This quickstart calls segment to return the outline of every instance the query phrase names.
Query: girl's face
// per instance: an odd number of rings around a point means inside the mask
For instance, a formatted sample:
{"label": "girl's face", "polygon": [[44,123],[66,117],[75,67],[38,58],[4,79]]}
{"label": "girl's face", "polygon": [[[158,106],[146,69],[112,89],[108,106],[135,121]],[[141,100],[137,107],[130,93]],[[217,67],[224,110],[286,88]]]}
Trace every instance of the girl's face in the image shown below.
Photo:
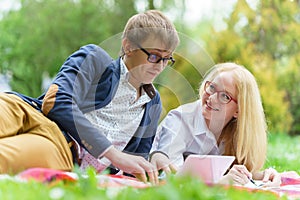
{"label": "girl's face", "polygon": [[[222,72],[212,80],[210,85],[207,83],[207,90],[203,92],[202,99],[202,113],[206,121],[208,128],[218,127],[221,131],[225,125],[233,118],[237,118],[238,114],[238,106],[236,100],[238,95],[236,89],[234,85],[234,80],[232,77],[232,71]],[[232,99],[227,103],[223,103],[229,100]]]}

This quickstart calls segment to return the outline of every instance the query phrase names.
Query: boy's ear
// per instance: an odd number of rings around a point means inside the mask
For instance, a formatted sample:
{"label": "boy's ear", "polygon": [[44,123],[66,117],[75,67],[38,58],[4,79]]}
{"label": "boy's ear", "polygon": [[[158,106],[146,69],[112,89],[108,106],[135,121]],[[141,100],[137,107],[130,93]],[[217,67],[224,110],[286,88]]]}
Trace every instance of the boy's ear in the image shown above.
{"label": "boy's ear", "polygon": [[129,40],[125,38],[125,39],[122,40],[122,46],[125,53],[125,54],[129,54],[132,50],[131,44]]}

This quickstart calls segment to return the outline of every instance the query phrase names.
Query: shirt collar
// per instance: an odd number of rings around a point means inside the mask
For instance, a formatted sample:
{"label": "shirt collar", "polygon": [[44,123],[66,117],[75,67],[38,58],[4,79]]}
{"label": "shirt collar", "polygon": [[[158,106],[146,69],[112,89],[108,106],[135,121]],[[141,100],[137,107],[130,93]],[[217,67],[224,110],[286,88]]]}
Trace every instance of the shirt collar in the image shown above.
{"label": "shirt collar", "polygon": [[123,79],[127,81],[129,80],[129,71],[127,67],[122,58],[120,60],[121,74],[120,72],[121,77],[125,78]]}
{"label": "shirt collar", "polygon": [[196,121],[195,119],[196,125],[196,130],[198,131],[195,131],[194,135],[197,135],[206,134],[206,136],[210,138],[215,140],[215,137],[213,133],[208,129],[205,119],[202,114],[202,100],[200,99],[201,100],[197,100],[196,105],[197,103],[195,115],[196,115]]}
{"label": "shirt collar", "polygon": [[[120,60],[120,69],[121,67],[120,73],[120,77],[121,75],[120,79],[127,82],[134,88],[129,82],[129,71],[127,67],[122,58]],[[142,87],[141,90],[141,96],[147,95],[146,96],[148,97],[147,100],[148,103],[151,99],[146,93]]]}

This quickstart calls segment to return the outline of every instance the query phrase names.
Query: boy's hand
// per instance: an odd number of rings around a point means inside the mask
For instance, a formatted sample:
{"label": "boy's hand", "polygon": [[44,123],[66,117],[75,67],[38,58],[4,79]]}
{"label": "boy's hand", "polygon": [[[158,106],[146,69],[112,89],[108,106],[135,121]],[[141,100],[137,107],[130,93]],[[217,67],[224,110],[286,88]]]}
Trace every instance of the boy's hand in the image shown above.
{"label": "boy's hand", "polygon": [[125,172],[133,175],[137,178],[144,182],[147,182],[147,178],[146,174],[148,175],[149,179],[149,181],[153,184],[158,184],[158,172],[155,166],[142,157],[141,156],[137,156],[124,153],[112,147],[103,155],[108,158],[112,163],[115,167]]}

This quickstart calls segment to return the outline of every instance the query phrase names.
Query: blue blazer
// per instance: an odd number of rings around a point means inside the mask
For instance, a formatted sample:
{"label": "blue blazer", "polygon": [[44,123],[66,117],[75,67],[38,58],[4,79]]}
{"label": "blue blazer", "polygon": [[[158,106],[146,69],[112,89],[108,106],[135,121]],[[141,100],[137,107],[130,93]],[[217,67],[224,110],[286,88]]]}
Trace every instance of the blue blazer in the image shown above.
{"label": "blue blazer", "polygon": [[[30,97],[17,93],[22,99],[45,114],[50,119],[56,122],[61,129],[69,134],[82,146],[96,158],[100,156],[108,147],[112,145],[105,135],[92,125],[88,119],[83,115],[93,110],[100,109],[108,104],[113,99],[119,83],[120,77],[120,58],[114,61],[101,47],[91,44],[82,47],[68,58],[62,66],[47,92],[36,98]],[[156,89],[151,101],[145,105],[145,111],[141,121],[137,130],[125,148],[124,152],[145,157],[147,159],[156,131],[162,108],[161,103],[160,96]]]}

